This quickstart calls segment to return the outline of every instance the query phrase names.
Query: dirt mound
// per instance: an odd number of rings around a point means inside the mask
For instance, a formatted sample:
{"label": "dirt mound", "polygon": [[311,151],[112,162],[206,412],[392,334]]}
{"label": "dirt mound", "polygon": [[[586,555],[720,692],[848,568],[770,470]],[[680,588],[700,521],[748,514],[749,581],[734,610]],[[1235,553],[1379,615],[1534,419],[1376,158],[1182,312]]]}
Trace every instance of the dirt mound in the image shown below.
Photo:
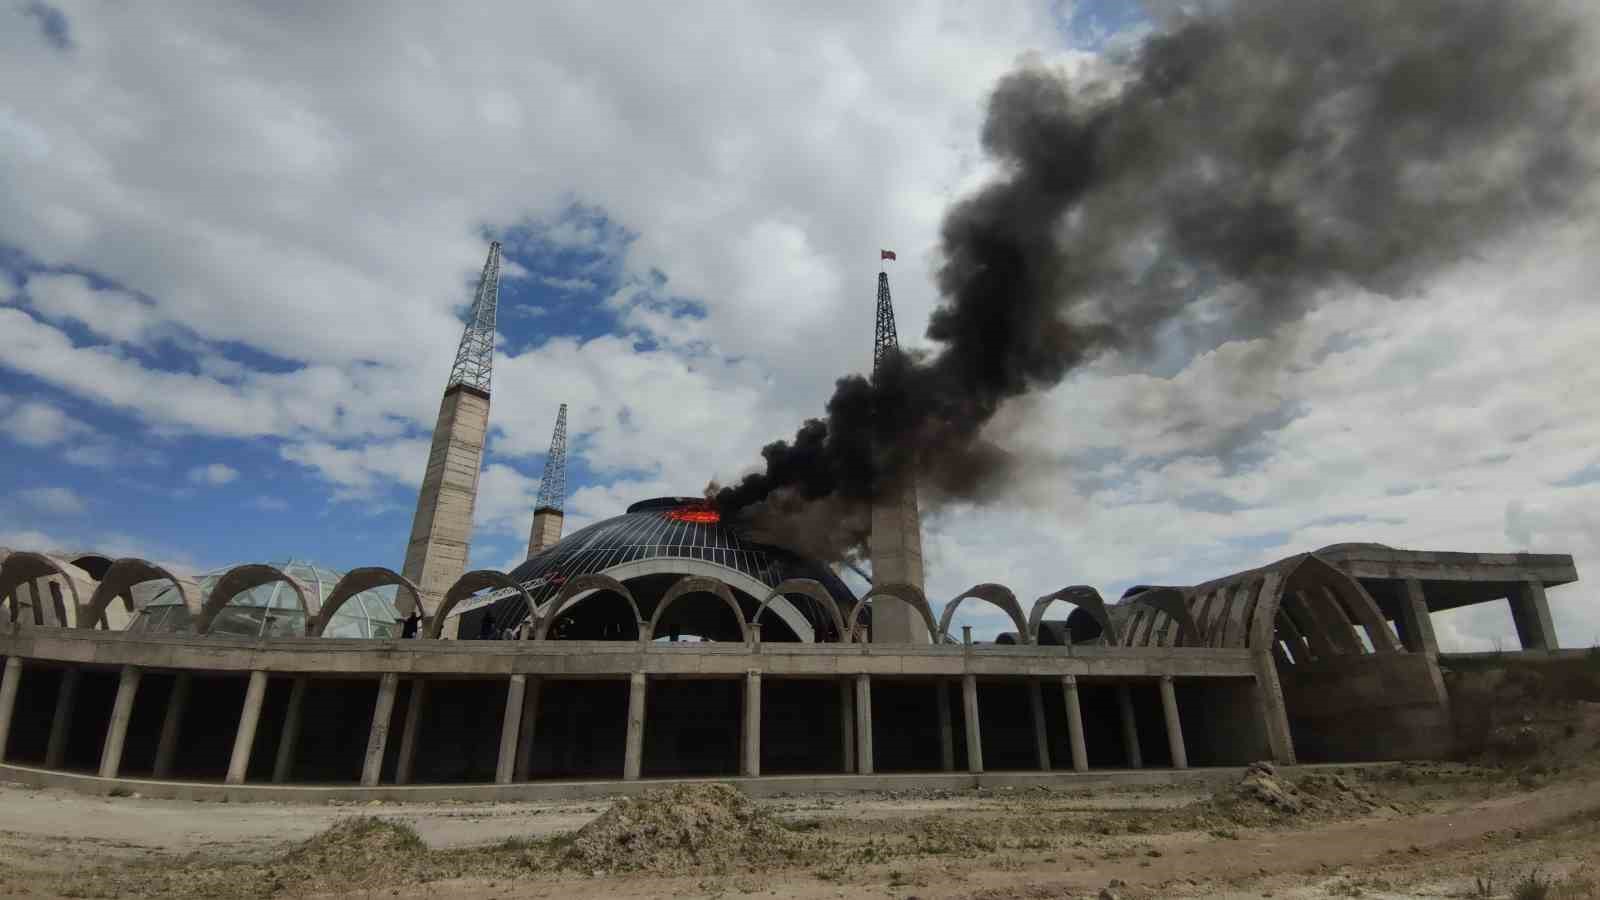
{"label": "dirt mound", "polygon": [[1219,790],[1206,804],[1232,823],[1245,826],[1273,824],[1296,818],[1336,818],[1360,816],[1393,809],[1393,805],[1381,799],[1365,787],[1343,775],[1316,773],[1306,775],[1294,780],[1280,776],[1272,764],[1259,761],[1250,765],[1240,783]]}
{"label": "dirt mound", "polygon": [[670,871],[698,867],[725,869],[733,865],[800,862],[820,849],[820,839],[791,830],[752,803],[745,795],[729,785],[701,784],[657,789],[617,801],[610,809],[574,834],[562,857],[565,865],[590,872],[628,870]]}
{"label": "dirt mound", "polygon": [[352,817],[339,820],[322,833],[303,842],[284,854],[278,866],[290,870],[302,870],[308,873],[345,872],[369,872],[392,868],[427,851],[426,845],[409,825],[387,819],[370,817]]}

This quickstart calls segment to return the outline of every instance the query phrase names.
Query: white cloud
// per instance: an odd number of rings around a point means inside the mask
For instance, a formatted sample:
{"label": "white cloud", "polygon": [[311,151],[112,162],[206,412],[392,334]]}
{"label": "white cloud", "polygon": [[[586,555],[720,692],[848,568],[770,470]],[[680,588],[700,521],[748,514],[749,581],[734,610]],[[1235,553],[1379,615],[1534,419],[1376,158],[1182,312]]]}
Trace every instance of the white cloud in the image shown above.
{"label": "white cloud", "polygon": [[414,487],[420,483],[429,450],[429,440],[415,439],[343,447],[323,442],[308,442],[293,444],[281,448],[280,453],[284,459],[315,469],[326,479],[342,488],[335,496],[339,498],[367,496],[378,485],[388,482]]}
{"label": "white cloud", "polygon": [[225,485],[234,481],[238,478],[240,473],[232,467],[222,463],[211,463],[193,468],[188,473],[188,480],[194,484],[215,487]]}
{"label": "white cloud", "polygon": [[31,447],[44,447],[93,433],[92,428],[52,405],[35,401],[19,403],[0,423],[0,430],[16,441]]}
{"label": "white cloud", "polygon": [[22,490],[17,495],[27,505],[38,511],[51,515],[68,516],[80,514],[86,509],[86,504],[82,498],[68,487],[41,487]]}
{"label": "white cloud", "polygon": [[75,321],[99,336],[124,343],[139,344],[147,342],[159,329],[159,318],[153,306],[123,291],[112,289],[95,289],[84,276],[73,274],[47,274],[30,276],[26,288],[32,307],[50,321]]}

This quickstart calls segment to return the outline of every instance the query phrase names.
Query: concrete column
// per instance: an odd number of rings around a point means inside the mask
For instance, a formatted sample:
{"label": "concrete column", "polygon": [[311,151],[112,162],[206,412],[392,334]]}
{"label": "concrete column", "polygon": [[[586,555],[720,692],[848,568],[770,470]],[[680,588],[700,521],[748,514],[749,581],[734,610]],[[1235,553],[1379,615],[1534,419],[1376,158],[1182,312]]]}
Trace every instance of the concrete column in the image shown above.
{"label": "concrete column", "polygon": [[839,684],[841,741],[842,745],[842,768],[844,773],[853,773],[856,769],[854,733],[855,727],[852,697],[853,687],[849,680],[841,680]]}
{"label": "concrete column", "polygon": [[81,670],[76,667],[68,667],[62,673],[56,700],[45,758],[45,768],[57,769],[62,766],[73,715],[78,685],[81,677]]}
{"label": "concrete column", "polygon": [[1047,722],[1042,694],[1042,682],[1037,679],[1030,679],[1029,687],[1036,744],[1037,763],[1041,771],[1049,772],[1051,768]]}
{"label": "concrete column", "polygon": [[141,681],[142,671],[136,666],[123,666],[106,736],[103,744],[99,772],[101,778],[117,778],[119,771],[127,732],[138,687]]}
{"label": "concrete column", "polygon": [[642,756],[646,711],[646,693],[647,683],[645,673],[635,671],[630,677],[630,686],[624,768],[624,780],[637,780],[640,776],[642,768]]}
{"label": "concrete column", "polygon": [[1078,772],[1085,772],[1089,769],[1081,709],[1081,705],[1076,676],[1070,674],[1062,676],[1062,684],[1065,700],[1065,707],[1073,769]]}
{"label": "concrete column", "polygon": [[1256,674],[1255,681],[1256,699],[1273,761],[1282,765],[1293,765],[1296,761],[1292,737],[1275,661],[1270,654],[1258,651],[1251,654]]}
{"label": "concrete column", "polygon": [[948,687],[943,680],[936,682],[938,719],[941,757],[941,771],[954,771],[954,750],[953,723],[949,699]]}
{"label": "concrete column", "polygon": [[964,723],[966,732],[966,738],[968,762],[968,772],[979,775],[984,771],[980,727],[977,689],[975,675],[969,673],[963,675],[962,683]]}
{"label": "concrete column", "polygon": [[300,676],[293,680],[285,714],[284,724],[276,755],[272,780],[274,784],[283,784],[291,777],[293,760],[297,746],[299,732],[301,724],[303,700],[308,686],[308,677]]}
{"label": "concrete column", "polygon": [[[904,483],[887,488],[872,505],[870,517],[869,552],[876,584],[908,583],[921,589],[925,586],[920,521],[915,480],[909,477]],[[908,604],[889,597],[881,597],[873,601],[871,635],[872,643],[903,644],[927,644],[930,640],[927,627],[920,614]]]}
{"label": "concrete column", "polygon": [[[490,407],[489,393],[464,384],[454,384],[444,392],[432,440],[402,570],[403,574],[420,588],[435,609],[445,593],[464,574],[472,528],[473,513]],[[403,591],[397,599],[403,613],[409,611],[410,595]]]}
{"label": "concrete column", "polygon": [[11,656],[6,659],[3,675],[0,679],[0,762],[4,762],[17,693],[21,680],[23,663],[20,657]]}
{"label": "concrete column", "polygon": [[396,768],[396,783],[402,785],[411,783],[414,770],[415,755],[427,689],[427,681],[419,676],[412,683],[406,721],[403,730]]}
{"label": "concrete column", "polygon": [[743,738],[743,774],[751,777],[760,776],[761,736],[761,672],[752,670],[747,672],[744,691]]}
{"label": "concrete column", "polygon": [[1132,701],[1131,688],[1128,684],[1119,684],[1117,690],[1117,695],[1123,735],[1123,740],[1129,768],[1143,768],[1142,753],[1140,749],[1136,718]]}
{"label": "concrete column", "polygon": [[172,690],[166,707],[156,753],[153,774],[155,778],[165,778],[170,775],[178,744],[182,721],[191,688],[191,673],[183,671],[176,674]]}
{"label": "concrete column", "polygon": [[266,671],[256,670],[250,673],[248,685],[231,755],[230,762],[225,781],[229,784],[242,784],[246,778],[251,753],[268,679]]}
{"label": "concrete column", "polygon": [[1174,768],[1185,770],[1188,766],[1187,757],[1172,675],[1163,675],[1160,680],[1160,693],[1163,709],[1171,759]]}
{"label": "concrete column", "polygon": [[870,676],[865,673],[855,675],[855,692],[854,701],[857,774],[871,775],[874,771],[871,688]]}
{"label": "concrete column", "polygon": [[507,784],[511,782],[515,769],[516,754],[521,730],[523,707],[525,699],[527,678],[525,674],[512,674],[509,679],[507,695],[504,708],[495,779],[497,784]]}
{"label": "concrete column", "polygon": [[398,674],[390,672],[383,675],[380,679],[363,767],[361,782],[362,786],[375,786],[379,783],[399,680]]}
{"label": "concrete column", "polygon": [[1413,652],[1438,653],[1438,646],[1423,588],[1419,580],[1414,578],[1407,578],[1399,600],[1398,621],[1406,650]]}
{"label": "concrete column", "polygon": [[518,781],[528,781],[530,776],[542,682],[538,677],[530,677],[526,684],[521,717],[521,731],[519,737],[514,777]]}
{"label": "concrete column", "polygon": [[1527,650],[1552,650],[1559,649],[1543,584],[1535,580],[1530,580],[1514,588],[1509,598],[1512,615],[1522,649]]}

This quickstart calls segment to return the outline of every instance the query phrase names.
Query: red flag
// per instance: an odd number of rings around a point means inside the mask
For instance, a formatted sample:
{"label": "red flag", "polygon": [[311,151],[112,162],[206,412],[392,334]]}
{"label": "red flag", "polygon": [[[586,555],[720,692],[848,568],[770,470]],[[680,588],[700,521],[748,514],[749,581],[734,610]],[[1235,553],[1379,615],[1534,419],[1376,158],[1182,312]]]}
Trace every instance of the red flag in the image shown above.
{"label": "red flag", "polygon": [[889,250],[881,250],[881,260],[896,260],[896,252]]}

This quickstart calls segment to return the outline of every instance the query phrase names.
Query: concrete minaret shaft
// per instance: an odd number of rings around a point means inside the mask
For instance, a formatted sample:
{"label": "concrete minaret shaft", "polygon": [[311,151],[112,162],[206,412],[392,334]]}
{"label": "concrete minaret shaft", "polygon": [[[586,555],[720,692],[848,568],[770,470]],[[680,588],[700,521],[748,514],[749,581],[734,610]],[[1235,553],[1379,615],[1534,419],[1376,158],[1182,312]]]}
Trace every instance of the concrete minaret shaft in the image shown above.
{"label": "concrete minaret shaft", "polygon": [[[923,589],[924,581],[920,519],[914,474],[908,473],[902,483],[879,486],[877,498],[872,506],[869,548],[875,585],[906,583]],[[930,637],[922,618],[907,604],[881,597],[873,600],[871,638],[873,643],[927,643]],[[888,356],[898,352],[898,341],[887,275],[881,270],[878,279],[878,300],[874,368],[880,368]],[[884,251],[883,258],[892,259],[894,254]]]}
{"label": "concrete minaret shaft", "polygon": [[561,536],[564,514],[566,443],[566,422],[567,406],[564,402],[560,407],[544,469],[529,539],[528,552],[529,557],[558,542]]}
{"label": "concrete minaret shaft", "polygon": [[[435,609],[447,590],[463,575],[468,559],[475,500],[489,414],[494,335],[498,296],[501,244],[492,242],[440,407],[402,572],[417,585]],[[396,598],[403,607],[410,604],[404,591]]]}

